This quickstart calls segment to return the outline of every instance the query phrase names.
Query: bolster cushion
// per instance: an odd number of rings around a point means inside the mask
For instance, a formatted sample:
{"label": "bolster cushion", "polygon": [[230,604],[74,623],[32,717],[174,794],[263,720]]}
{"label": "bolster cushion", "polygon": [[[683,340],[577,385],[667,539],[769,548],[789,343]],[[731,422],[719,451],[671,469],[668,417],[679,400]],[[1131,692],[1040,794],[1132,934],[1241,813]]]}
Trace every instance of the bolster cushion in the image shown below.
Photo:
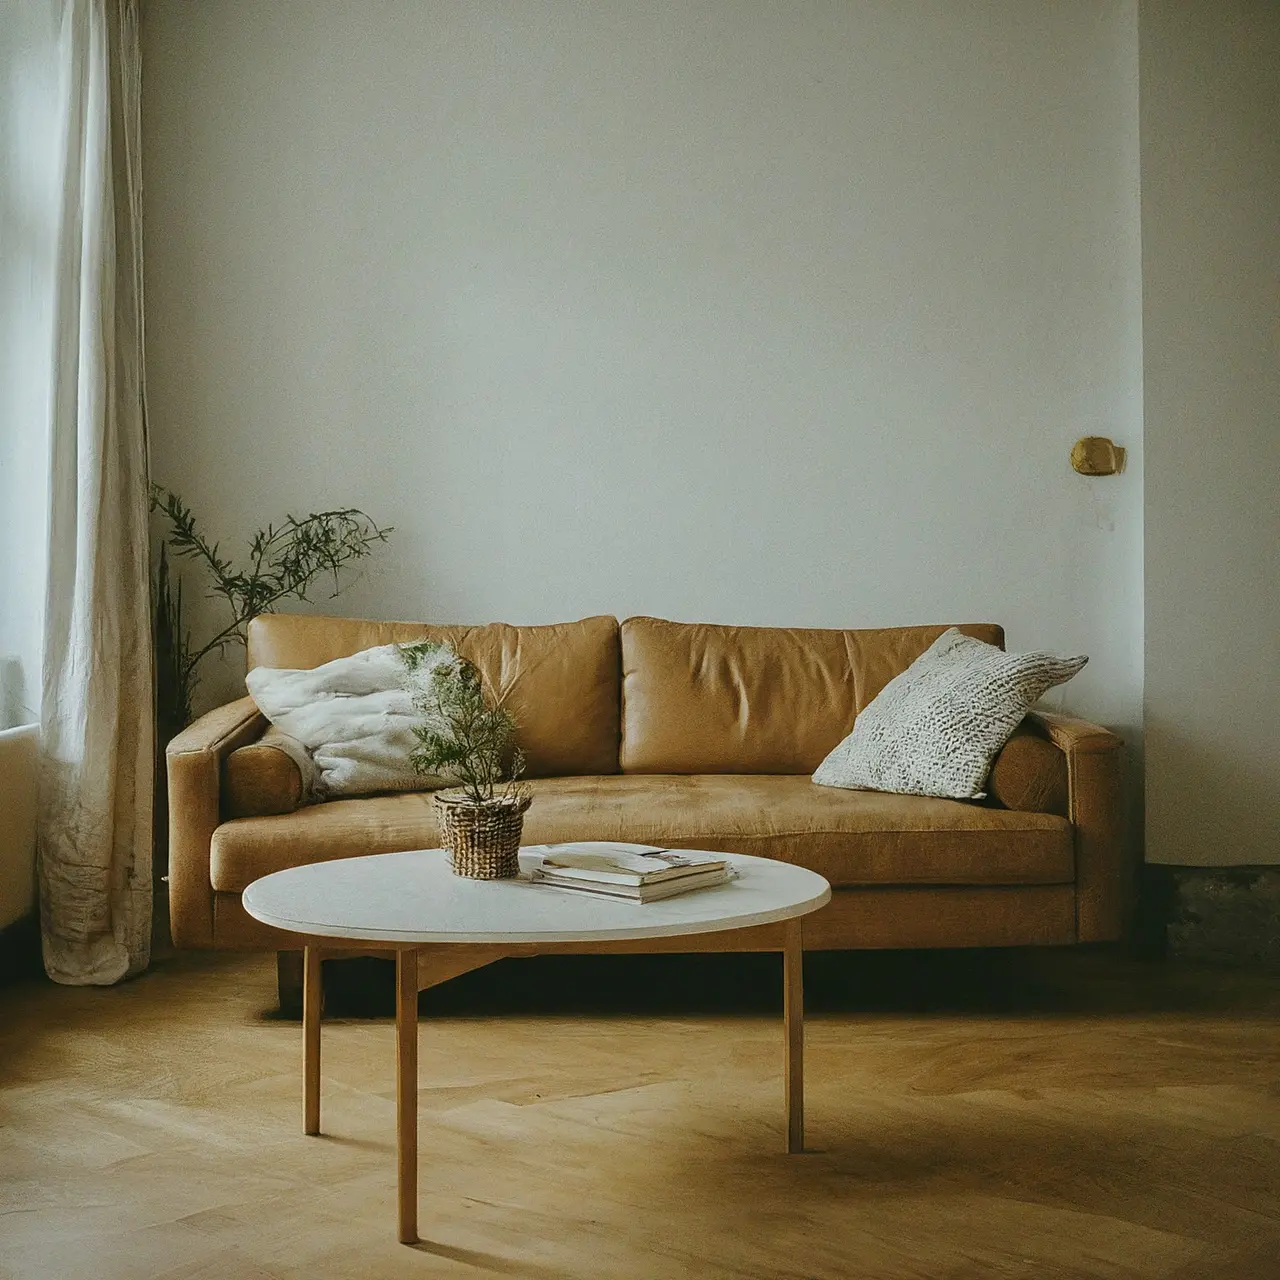
{"label": "bolster cushion", "polygon": [[1024,721],[1013,733],[995,759],[987,783],[987,790],[993,801],[1001,807],[1015,811],[1048,813],[1066,816],[1068,812],[1068,771],[1066,754],[1030,722]]}
{"label": "bolster cushion", "polygon": [[305,803],[309,788],[298,755],[299,750],[306,754],[301,744],[285,743],[286,734],[271,725],[259,740],[233,750],[223,762],[221,797],[222,817],[227,818],[265,816],[291,813]]}

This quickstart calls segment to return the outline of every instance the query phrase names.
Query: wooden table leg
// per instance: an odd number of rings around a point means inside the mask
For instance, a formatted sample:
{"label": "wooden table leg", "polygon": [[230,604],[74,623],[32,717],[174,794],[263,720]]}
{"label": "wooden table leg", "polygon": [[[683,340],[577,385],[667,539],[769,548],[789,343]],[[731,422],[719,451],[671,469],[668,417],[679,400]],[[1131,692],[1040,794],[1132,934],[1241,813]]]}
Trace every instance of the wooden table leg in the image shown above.
{"label": "wooden table leg", "polygon": [[396,954],[397,1109],[398,1215],[400,1243],[410,1244],[418,1241],[417,1220],[417,1169],[418,1007],[418,967],[416,950],[400,949]]}
{"label": "wooden table leg", "polygon": [[320,1132],[320,1073],[322,988],[321,977],[321,954],[317,948],[308,946],[304,953],[303,994],[303,1020],[304,1134],[315,1135]]}
{"label": "wooden table leg", "polygon": [[788,1153],[802,1153],[804,1144],[804,1095],[803,1072],[804,1035],[803,982],[803,951],[801,918],[786,921],[783,954],[784,976],[784,1090]]}

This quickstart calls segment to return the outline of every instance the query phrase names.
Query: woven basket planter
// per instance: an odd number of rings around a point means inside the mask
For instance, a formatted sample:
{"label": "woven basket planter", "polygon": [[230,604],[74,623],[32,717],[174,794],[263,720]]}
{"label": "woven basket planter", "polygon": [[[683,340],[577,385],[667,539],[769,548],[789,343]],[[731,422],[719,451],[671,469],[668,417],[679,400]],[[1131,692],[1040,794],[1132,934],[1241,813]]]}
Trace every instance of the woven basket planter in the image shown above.
{"label": "woven basket planter", "polygon": [[440,821],[442,844],[447,852],[450,868],[455,874],[469,878],[489,880],[515,877],[519,871],[518,857],[524,814],[532,801],[527,796],[516,800],[495,800],[479,804],[462,796],[437,793],[433,798]]}

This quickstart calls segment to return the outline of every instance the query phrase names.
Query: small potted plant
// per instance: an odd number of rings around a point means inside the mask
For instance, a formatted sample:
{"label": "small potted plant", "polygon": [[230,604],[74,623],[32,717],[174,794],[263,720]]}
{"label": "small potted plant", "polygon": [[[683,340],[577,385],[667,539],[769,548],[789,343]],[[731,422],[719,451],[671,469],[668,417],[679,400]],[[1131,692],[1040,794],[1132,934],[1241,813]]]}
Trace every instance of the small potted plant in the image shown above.
{"label": "small potted plant", "polygon": [[440,820],[442,839],[453,873],[478,880],[516,877],[523,817],[531,802],[528,786],[519,780],[524,768],[524,755],[515,744],[516,723],[509,710],[486,698],[480,675],[473,665],[458,656],[440,662],[442,646],[427,644],[401,646],[409,671],[408,686],[423,721],[412,729],[418,745],[409,757],[417,773],[447,778],[461,784],[457,790],[436,792],[433,798]]}

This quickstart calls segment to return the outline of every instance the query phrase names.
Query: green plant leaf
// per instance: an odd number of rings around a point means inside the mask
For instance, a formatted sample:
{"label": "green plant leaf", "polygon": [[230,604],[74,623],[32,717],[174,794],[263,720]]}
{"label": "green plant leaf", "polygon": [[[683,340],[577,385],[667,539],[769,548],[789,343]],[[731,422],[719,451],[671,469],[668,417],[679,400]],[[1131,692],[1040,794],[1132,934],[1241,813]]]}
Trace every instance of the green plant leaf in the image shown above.
{"label": "green plant leaf", "polygon": [[[313,583],[322,576],[332,577],[332,597],[341,593],[341,572],[353,562],[369,556],[375,545],[386,542],[393,529],[380,527],[357,507],[313,513],[301,518],[289,514],[280,526],[270,523],[252,535],[248,547],[249,568],[239,569],[200,531],[190,508],[172,491],[154,484],[151,491],[151,508],[162,517],[164,528],[156,587],[157,649],[161,644],[160,619],[164,613],[164,641],[174,655],[166,658],[183,677],[174,684],[185,687],[186,699],[178,698],[184,724],[191,718],[190,696],[196,685],[200,663],[211,654],[223,652],[228,645],[246,642],[248,622],[286,599],[308,600]],[[181,581],[173,588],[167,552],[199,569],[208,582],[207,598],[224,602],[225,625],[198,648],[180,622]]]}
{"label": "green plant leaf", "polygon": [[[468,799],[480,804],[493,799],[497,785],[506,781],[503,797],[515,797],[522,793],[518,780],[524,768],[524,755],[515,744],[516,720],[506,708],[486,698],[480,674],[472,664],[454,654],[450,661],[440,661],[445,646],[423,651],[415,646],[400,646],[406,662],[406,686],[423,721],[412,730],[418,745],[409,758],[418,773],[457,779]],[[437,659],[428,667],[429,658]]]}

